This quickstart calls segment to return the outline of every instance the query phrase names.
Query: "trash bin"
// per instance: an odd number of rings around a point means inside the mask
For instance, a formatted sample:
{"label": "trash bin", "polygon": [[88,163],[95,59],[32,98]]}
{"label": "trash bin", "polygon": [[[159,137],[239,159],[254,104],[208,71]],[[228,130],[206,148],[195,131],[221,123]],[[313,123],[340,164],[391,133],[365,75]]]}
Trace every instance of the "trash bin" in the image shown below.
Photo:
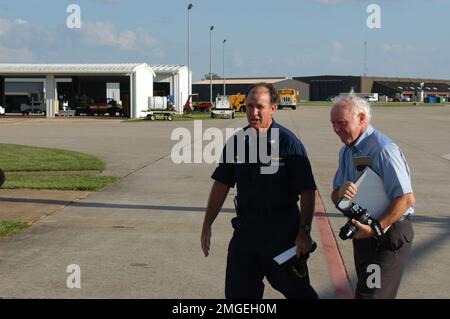
{"label": "trash bin", "polygon": [[436,103],[437,100],[436,97],[432,96],[427,96],[425,99],[425,103]]}

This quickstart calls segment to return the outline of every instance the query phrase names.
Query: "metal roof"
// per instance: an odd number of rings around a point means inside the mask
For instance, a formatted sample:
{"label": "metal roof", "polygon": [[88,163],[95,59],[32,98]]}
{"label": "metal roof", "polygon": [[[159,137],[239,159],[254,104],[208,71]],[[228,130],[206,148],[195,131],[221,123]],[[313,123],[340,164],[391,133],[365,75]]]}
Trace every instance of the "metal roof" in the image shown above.
{"label": "metal roof", "polygon": [[149,67],[146,63],[134,64],[59,64],[6,64],[0,63],[0,74],[4,75],[11,74],[26,74],[30,75],[34,74],[38,75],[47,74],[53,74],[55,75],[64,74],[129,74],[134,72],[136,68],[142,66]]}
{"label": "metal roof", "polygon": [[[397,91],[415,91],[417,87],[420,90],[420,82],[416,82],[386,81],[375,81],[377,84],[388,88]],[[433,92],[437,91],[442,92],[446,92],[450,87],[450,83],[423,82],[424,86],[423,88],[425,92]]]}
{"label": "metal roof", "polygon": [[150,64],[149,66],[152,68],[155,73],[176,73],[180,71],[182,69],[187,68],[186,66],[182,65],[178,65],[160,64]]}
{"label": "metal roof", "polygon": [[[275,78],[228,78],[230,79],[225,78],[226,85],[227,84],[255,84],[263,82],[268,83],[275,83],[289,79],[286,77],[277,77]],[[210,80],[202,80],[194,83],[192,84],[199,85],[197,84],[203,85],[210,84]],[[223,84],[223,79],[218,79],[216,80],[212,80],[212,84]]]}

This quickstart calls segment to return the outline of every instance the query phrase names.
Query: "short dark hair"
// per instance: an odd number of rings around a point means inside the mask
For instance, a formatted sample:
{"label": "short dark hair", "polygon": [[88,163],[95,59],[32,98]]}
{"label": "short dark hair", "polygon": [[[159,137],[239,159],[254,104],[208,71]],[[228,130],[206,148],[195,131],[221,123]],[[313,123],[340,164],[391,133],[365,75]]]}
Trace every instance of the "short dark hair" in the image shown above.
{"label": "short dark hair", "polygon": [[269,89],[270,99],[271,104],[276,104],[278,99],[278,95],[277,91],[273,85],[269,83],[265,82],[259,82],[261,83],[253,84],[249,86],[245,96],[247,98],[250,92],[254,89],[258,87],[263,87]]}

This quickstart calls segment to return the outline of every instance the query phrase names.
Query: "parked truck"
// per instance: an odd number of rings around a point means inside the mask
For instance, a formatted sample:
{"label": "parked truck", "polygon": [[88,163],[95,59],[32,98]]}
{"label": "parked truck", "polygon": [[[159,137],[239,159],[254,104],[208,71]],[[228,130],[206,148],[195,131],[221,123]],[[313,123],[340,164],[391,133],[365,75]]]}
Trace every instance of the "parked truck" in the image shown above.
{"label": "parked truck", "polygon": [[298,91],[293,89],[283,88],[284,89],[280,89],[277,91],[278,95],[278,102],[277,100],[278,109],[282,109],[285,107],[289,107],[295,110],[297,105],[299,95]]}
{"label": "parked truck", "polygon": [[120,117],[121,116],[123,115],[123,109],[121,105],[117,103],[117,101],[110,99],[109,101],[105,102],[104,101],[91,104],[88,109],[86,113],[88,114],[86,115],[103,115],[108,114],[111,116],[116,116],[118,113]]}
{"label": "parked truck", "polygon": [[235,115],[230,103],[230,96],[220,95],[216,97],[216,102],[215,107],[211,112],[211,118],[220,117],[226,117],[233,118],[234,120]]}

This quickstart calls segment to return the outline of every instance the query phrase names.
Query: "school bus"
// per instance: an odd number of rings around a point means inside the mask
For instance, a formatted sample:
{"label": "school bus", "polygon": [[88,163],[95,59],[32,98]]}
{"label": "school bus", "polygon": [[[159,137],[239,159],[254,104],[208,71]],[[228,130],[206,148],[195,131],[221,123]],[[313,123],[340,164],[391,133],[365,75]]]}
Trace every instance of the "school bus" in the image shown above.
{"label": "school bus", "polygon": [[231,108],[236,111],[240,112],[244,112],[246,111],[245,102],[245,95],[238,93],[239,94],[232,95],[230,96],[230,100]]}
{"label": "school bus", "polygon": [[278,90],[278,102],[277,100],[278,109],[282,109],[284,107],[289,107],[293,109],[294,110],[296,109],[299,93],[297,90],[284,88]]}

